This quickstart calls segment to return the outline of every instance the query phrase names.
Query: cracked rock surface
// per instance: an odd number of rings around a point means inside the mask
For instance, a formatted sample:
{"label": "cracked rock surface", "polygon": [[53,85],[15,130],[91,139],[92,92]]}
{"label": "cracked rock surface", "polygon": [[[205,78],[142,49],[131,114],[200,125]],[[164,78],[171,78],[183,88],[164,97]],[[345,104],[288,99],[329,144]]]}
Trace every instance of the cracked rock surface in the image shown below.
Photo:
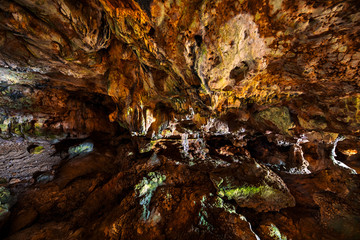
{"label": "cracked rock surface", "polygon": [[303,239],[360,239],[360,180],[358,176],[360,169],[360,82],[359,73],[360,51],[360,3],[356,0],[258,0],[150,0],[0,0],[0,239]]}

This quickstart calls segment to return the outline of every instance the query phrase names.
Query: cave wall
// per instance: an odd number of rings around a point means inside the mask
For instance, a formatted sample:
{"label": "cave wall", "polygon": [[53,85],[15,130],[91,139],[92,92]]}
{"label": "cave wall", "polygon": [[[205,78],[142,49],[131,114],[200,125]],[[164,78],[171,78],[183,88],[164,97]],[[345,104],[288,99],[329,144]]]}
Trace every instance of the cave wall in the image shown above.
{"label": "cave wall", "polygon": [[[1,182],[0,235],[12,239],[321,239],[359,239],[359,161],[360,93],[359,78],[360,46],[358,41],[360,30],[360,6],[358,0],[262,0],[258,1],[244,0],[90,0],[0,0],[0,143],[2,147],[0,175],[5,181]],[[17,203],[10,195],[19,194]]]}

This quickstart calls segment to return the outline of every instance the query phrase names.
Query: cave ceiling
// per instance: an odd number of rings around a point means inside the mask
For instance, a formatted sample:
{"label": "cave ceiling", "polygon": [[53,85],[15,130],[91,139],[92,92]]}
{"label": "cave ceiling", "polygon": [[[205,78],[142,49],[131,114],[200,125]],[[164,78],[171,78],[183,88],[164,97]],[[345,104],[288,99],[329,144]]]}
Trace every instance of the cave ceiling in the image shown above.
{"label": "cave ceiling", "polygon": [[[1,1],[0,38],[1,107],[6,114],[11,115],[27,112],[59,116],[52,125],[62,121],[61,116],[72,107],[69,99],[89,96],[88,101],[98,96],[114,104],[104,107],[111,121],[118,121],[136,134],[150,136],[160,134],[169,121],[191,115],[191,120],[199,126],[206,124],[206,119],[226,117],[230,112],[240,122],[248,125],[240,115],[252,114],[270,106],[285,106],[296,124],[291,132],[295,134],[314,129],[330,130],[350,134],[358,132],[359,68],[360,55],[357,35],[360,30],[358,5],[356,1],[171,1],[36,1],[18,0],[14,1]],[[91,131],[85,125],[75,131]],[[290,129],[276,129],[286,131]]]}

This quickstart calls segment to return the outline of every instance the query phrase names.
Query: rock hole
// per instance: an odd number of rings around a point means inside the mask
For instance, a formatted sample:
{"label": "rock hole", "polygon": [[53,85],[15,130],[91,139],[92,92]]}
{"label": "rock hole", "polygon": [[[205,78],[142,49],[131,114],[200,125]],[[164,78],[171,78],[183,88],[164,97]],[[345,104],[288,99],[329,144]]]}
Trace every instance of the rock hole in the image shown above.
{"label": "rock hole", "polygon": [[230,79],[234,79],[236,82],[236,83],[244,79],[249,69],[249,67],[247,63],[243,61],[240,65],[231,70],[230,75],[229,74]]}
{"label": "rock hole", "polygon": [[249,32],[250,31],[246,30],[244,32],[244,40],[248,38],[249,34]]}
{"label": "rock hole", "polygon": [[35,144],[31,144],[31,145],[27,147],[27,151],[30,153],[32,153],[35,148],[39,146],[40,145]]}
{"label": "rock hole", "polygon": [[196,43],[196,44],[199,48],[201,46],[202,42],[202,36],[198,35],[196,35],[194,36]]}
{"label": "rock hole", "polygon": [[227,85],[226,87],[221,90],[225,91],[231,91],[233,87],[231,85]]}
{"label": "rock hole", "polygon": [[148,33],[150,37],[153,37],[155,33],[155,30],[152,26]]}
{"label": "rock hole", "polygon": [[216,58],[212,58],[213,62],[211,66],[213,68],[214,68],[220,64],[221,62],[221,58],[218,56],[214,57]]}

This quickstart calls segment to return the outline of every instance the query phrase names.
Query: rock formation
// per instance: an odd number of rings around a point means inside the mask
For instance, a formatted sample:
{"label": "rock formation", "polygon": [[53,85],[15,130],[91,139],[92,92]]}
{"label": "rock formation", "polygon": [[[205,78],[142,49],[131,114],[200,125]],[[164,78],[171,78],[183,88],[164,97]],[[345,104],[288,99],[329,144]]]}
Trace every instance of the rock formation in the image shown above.
{"label": "rock formation", "polygon": [[0,0],[0,238],[9,239],[291,239],[360,239],[360,135],[360,3],[356,0],[191,0]]}

